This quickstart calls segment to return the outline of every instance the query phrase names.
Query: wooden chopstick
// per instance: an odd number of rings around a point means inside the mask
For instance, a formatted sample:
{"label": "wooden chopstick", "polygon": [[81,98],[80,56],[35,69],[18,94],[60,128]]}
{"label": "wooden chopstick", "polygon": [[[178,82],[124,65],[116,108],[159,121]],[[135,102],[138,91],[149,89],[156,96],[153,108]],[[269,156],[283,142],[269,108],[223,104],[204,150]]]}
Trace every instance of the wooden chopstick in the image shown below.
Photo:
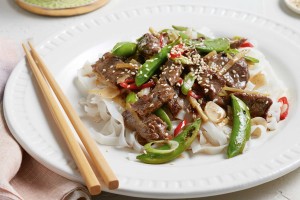
{"label": "wooden chopstick", "polygon": [[37,66],[32,57],[30,53],[24,44],[22,44],[30,67],[34,75],[43,94],[53,117],[61,132],[65,140],[73,158],[77,165],[90,193],[93,195],[99,194],[101,191],[101,186],[89,163],[82,150],[76,139],[63,114],[56,100],[52,94],[51,90]]}
{"label": "wooden chopstick", "polygon": [[119,182],[117,178],[107,162],[104,157],[101,153],[94,139],[90,136],[89,132],[82,122],[78,115],[66,97],[57,83],[41,58],[30,42],[28,43],[32,51],[33,57],[37,63],[38,67],[46,78],[51,87],[60,103],[65,111],[73,126],[82,142],[91,158],[93,163],[103,179],[104,183],[108,186],[109,189],[117,189],[119,185]]}

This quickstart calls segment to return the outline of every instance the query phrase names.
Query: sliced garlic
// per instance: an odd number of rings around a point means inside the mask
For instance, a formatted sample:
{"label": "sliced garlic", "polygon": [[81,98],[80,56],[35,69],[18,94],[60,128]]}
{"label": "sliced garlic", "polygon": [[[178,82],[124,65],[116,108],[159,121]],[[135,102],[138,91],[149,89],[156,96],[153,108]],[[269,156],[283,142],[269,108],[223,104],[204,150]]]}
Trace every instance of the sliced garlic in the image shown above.
{"label": "sliced garlic", "polygon": [[224,109],[212,101],[208,101],[210,102],[207,102],[206,107],[205,105],[204,112],[205,112],[207,116],[212,122],[217,123],[221,122],[226,116],[226,113]]}
{"label": "sliced garlic", "polygon": [[266,127],[262,125],[255,125],[251,126],[251,137],[253,138],[257,138],[261,137],[262,134],[266,133]]}
{"label": "sliced garlic", "polygon": [[266,79],[265,74],[264,74],[260,72],[256,74],[249,79],[249,81],[250,81],[256,86],[253,88],[254,90],[259,88],[267,84],[267,80]]}
{"label": "sliced garlic", "polygon": [[266,119],[265,119],[261,117],[254,117],[256,118],[252,118],[251,121],[251,125],[261,125],[265,127],[266,128],[267,127],[267,123]]}

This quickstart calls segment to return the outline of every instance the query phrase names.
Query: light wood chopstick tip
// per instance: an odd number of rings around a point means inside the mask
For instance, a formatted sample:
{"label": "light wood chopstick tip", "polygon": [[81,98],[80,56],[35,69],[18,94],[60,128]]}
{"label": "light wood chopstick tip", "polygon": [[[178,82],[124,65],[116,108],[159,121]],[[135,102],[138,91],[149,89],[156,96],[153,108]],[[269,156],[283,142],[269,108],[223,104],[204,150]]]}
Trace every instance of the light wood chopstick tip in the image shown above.
{"label": "light wood chopstick tip", "polygon": [[101,186],[99,185],[93,185],[95,186],[90,186],[88,189],[91,195],[99,195],[101,192]]}
{"label": "light wood chopstick tip", "polygon": [[118,188],[119,186],[119,181],[118,180],[114,180],[110,182],[109,181],[108,188],[111,190],[113,190]]}

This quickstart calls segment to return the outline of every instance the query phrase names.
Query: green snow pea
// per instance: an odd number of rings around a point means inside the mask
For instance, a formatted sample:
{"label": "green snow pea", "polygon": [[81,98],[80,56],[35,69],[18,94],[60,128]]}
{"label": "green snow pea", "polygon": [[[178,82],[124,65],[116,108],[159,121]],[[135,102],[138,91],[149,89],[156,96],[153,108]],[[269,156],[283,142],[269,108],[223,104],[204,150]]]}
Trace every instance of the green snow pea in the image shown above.
{"label": "green snow pea", "polygon": [[172,126],[172,123],[169,117],[165,111],[164,112],[163,108],[161,108],[157,109],[154,113],[156,115],[161,119],[167,124],[167,129],[170,130],[171,130]]}
{"label": "green snow pea", "polygon": [[126,96],[125,102],[130,104],[135,103],[138,99],[137,95],[135,94],[137,93],[131,92]]}
{"label": "green snow pea", "polygon": [[127,57],[131,56],[135,54],[137,49],[137,44],[132,42],[120,42],[116,44],[113,48],[111,52],[113,52],[111,53],[117,56],[126,57]]}
{"label": "green snow pea", "polygon": [[[252,63],[259,63],[259,60],[253,57],[248,56],[244,56],[245,60]],[[224,52],[235,55],[240,52],[236,49],[229,49]]]}
{"label": "green snow pea", "polygon": [[189,28],[187,27],[179,26],[173,25],[172,24],[172,28],[178,31],[185,31]]}
{"label": "green snow pea", "polygon": [[165,62],[166,62],[168,54],[173,46],[179,44],[180,42],[180,38],[179,38],[172,43],[164,47],[155,55],[151,58],[147,60],[146,61],[139,69],[137,74],[135,78],[135,82],[137,86],[140,86],[149,80],[155,73],[158,68]]}
{"label": "green snow pea", "polygon": [[215,39],[206,39],[202,42],[204,43],[196,44],[196,46],[195,46],[198,51],[202,53],[206,53],[216,50],[214,51],[220,52],[224,51],[230,48],[230,43],[228,39],[224,38],[217,38]]}
{"label": "green snow pea", "polygon": [[228,147],[227,150],[227,154],[228,158],[231,158],[238,155],[242,153],[246,143],[249,139],[250,138],[251,124],[251,119],[249,109],[245,103],[243,101],[231,94],[232,105],[233,111],[233,126]]}
{"label": "green snow pea", "polygon": [[181,92],[185,95],[187,95],[189,91],[189,89],[190,91],[195,81],[196,77],[192,72],[190,72],[186,75],[185,75],[181,88]]}
{"label": "green snow pea", "polygon": [[245,60],[250,62],[253,63],[259,63],[259,60],[253,57],[248,56],[244,56]]}
{"label": "green snow pea", "polygon": [[[197,136],[198,135],[201,123],[201,119],[197,119],[197,120],[190,124],[184,127],[184,128],[181,133],[176,136],[172,141],[178,142],[178,147],[173,150],[173,151],[169,152],[170,148],[170,145],[166,144],[158,148],[157,150],[159,150],[158,153],[152,153],[153,151],[142,154],[137,156],[137,159],[141,161],[142,162],[150,164],[160,164],[168,162],[173,160],[179,156],[188,148]],[[159,153],[159,151],[164,151],[165,149],[166,153]],[[147,147],[145,150],[149,148],[149,145],[144,145]]]}

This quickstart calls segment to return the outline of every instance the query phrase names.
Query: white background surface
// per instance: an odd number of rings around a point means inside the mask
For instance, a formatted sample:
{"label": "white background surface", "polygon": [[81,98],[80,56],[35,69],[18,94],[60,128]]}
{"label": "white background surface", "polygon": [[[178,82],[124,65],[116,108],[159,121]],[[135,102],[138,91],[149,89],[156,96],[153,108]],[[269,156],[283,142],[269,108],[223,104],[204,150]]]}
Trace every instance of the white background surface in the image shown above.
{"label": "white background surface", "polygon": [[[17,6],[13,0],[0,0],[0,37],[12,40],[16,42],[21,42],[25,40],[30,39],[37,43],[53,33],[57,32],[65,27],[87,19],[119,10],[133,7],[137,4],[145,4],[149,5],[158,4],[163,4],[166,2],[179,3],[183,1],[171,0],[126,0],[111,0],[111,2],[104,7],[94,12],[80,16],[65,18],[55,18],[39,16],[26,12]],[[283,0],[204,0],[189,0],[189,2],[196,2],[202,5],[211,5],[215,6],[235,9],[257,14],[272,19],[293,29],[300,33],[300,14],[295,14],[286,7]],[[202,200],[233,200],[237,199],[250,200],[254,199],[273,200],[284,200],[288,199],[292,200],[296,200],[300,199],[300,169],[299,169],[283,177],[271,182],[247,190],[219,196],[204,198],[199,198]],[[107,193],[104,193],[95,199],[135,199],[130,197],[126,198],[120,196]]]}

